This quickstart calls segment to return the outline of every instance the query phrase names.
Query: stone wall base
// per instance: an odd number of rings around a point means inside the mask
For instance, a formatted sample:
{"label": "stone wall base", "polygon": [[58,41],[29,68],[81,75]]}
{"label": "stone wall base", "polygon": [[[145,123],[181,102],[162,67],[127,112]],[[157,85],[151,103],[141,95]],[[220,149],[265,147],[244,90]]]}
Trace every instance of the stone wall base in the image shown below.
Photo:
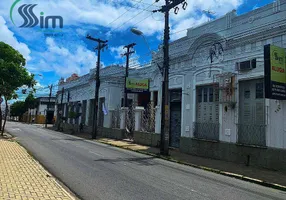
{"label": "stone wall base", "polygon": [[120,129],[108,128],[102,127],[98,127],[98,134],[99,136],[113,139],[125,139],[125,134],[124,130]]}
{"label": "stone wall base", "polygon": [[79,125],[66,123],[63,123],[62,127],[64,132],[73,133],[77,133],[79,129]]}
{"label": "stone wall base", "polygon": [[231,143],[221,142],[214,142],[195,139],[193,138],[181,137],[180,142],[180,151],[186,153],[198,156],[228,161],[243,164],[259,167],[275,170],[286,171],[286,150],[270,148],[263,148],[247,146],[240,145]]}
{"label": "stone wall base", "polygon": [[144,132],[134,131],[134,142],[138,144],[146,145],[148,146],[159,147],[160,143],[160,134],[150,133]]}

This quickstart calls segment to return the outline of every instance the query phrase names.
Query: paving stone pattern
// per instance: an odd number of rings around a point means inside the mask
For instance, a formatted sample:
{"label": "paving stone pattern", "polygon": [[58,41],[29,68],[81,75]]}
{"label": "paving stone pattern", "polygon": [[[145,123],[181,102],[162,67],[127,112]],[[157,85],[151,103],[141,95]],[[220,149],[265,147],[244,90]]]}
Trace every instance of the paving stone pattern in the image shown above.
{"label": "paving stone pattern", "polygon": [[74,199],[63,187],[59,185],[53,177],[36,161],[28,154],[26,150],[17,143],[13,141],[3,140],[0,139],[0,200],[34,200],[43,199],[47,200],[51,199],[62,200],[69,200]]}

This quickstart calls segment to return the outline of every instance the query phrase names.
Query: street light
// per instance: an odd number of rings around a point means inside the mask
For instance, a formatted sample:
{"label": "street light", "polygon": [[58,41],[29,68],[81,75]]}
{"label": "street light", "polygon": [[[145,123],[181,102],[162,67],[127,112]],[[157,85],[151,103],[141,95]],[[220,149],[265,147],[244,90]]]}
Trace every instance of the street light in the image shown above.
{"label": "street light", "polygon": [[[135,34],[135,35],[142,36],[145,42],[146,46],[147,46],[149,51],[152,57],[154,53],[155,52],[151,50],[150,46],[143,33],[143,32],[135,28],[131,28],[131,32]],[[155,64],[156,64],[160,71],[163,77],[162,67],[156,62]]]}
{"label": "street light", "polygon": [[148,48],[152,56],[153,52],[150,47],[150,46],[145,37],[142,31],[139,30],[135,28],[131,28],[131,32],[135,34],[135,35],[142,36],[144,40],[144,41]]}

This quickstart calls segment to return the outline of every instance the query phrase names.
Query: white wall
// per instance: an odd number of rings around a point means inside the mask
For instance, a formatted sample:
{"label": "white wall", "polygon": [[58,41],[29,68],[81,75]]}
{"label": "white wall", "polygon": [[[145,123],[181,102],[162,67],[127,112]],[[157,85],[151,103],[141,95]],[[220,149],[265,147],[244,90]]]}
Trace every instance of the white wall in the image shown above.
{"label": "white wall", "polygon": [[269,127],[269,131],[267,135],[267,146],[273,147],[276,148],[286,148],[286,101],[270,100],[269,101],[269,106],[268,110],[269,114],[268,122],[266,122]]}
{"label": "white wall", "polygon": [[38,111],[38,115],[45,115],[46,114],[47,104],[40,104],[38,108],[39,108]]}
{"label": "white wall", "polygon": [[[286,48],[286,40],[285,27],[281,26],[286,24],[286,0],[280,0],[280,7],[275,4],[271,4],[241,16],[236,16],[234,11],[219,19],[190,30],[189,28],[187,36],[171,43],[170,48],[170,58],[173,59],[177,56],[176,63],[170,65],[170,77],[183,73],[184,82],[181,86],[183,90],[182,103],[182,128],[181,135],[185,137],[192,137],[193,123],[196,117],[196,85],[211,84],[214,82],[212,78],[215,73],[231,72],[236,73],[236,89],[235,93],[236,101],[236,106],[234,110],[229,108],[226,113],[224,109],[225,104],[221,104],[219,108],[220,136],[221,141],[236,143],[237,139],[237,128],[239,112],[239,81],[252,79],[263,78],[264,74],[264,45],[268,44],[272,44]],[[266,133],[267,141],[267,146],[279,148],[285,148],[286,138],[286,106],[285,102],[280,101],[281,109],[277,113],[277,104],[274,100],[270,100],[266,107],[268,121],[266,120],[267,129]],[[219,39],[223,44],[224,49],[223,56],[210,65],[209,56],[209,46],[205,47],[200,47],[202,41],[209,41]],[[257,68],[245,73],[236,71],[236,62],[242,62],[253,58],[257,58]],[[156,76],[152,77],[154,83],[151,82],[151,89],[155,88],[160,91],[160,86]],[[175,82],[170,81],[170,88],[176,88]],[[162,51],[159,51],[155,58],[162,56]],[[209,37],[204,37],[207,33],[211,34],[216,33]],[[230,135],[226,135],[226,130],[230,130]],[[159,92],[159,100],[162,93]],[[191,93],[187,96],[183,93]],[[162,102],[158,101],[160,106]],[[210,76],[209,71],[212,71]],[[156,121],[157,125],[160,122]]]}

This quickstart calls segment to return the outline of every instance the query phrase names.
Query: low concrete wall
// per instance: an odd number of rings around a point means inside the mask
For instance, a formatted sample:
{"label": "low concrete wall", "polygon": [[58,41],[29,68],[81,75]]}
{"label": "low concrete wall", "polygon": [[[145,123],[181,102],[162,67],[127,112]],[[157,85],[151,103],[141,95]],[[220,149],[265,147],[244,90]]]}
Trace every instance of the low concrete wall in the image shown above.
{"label": "low concrete wall", "polygon": [[231,143],[221,142],[214,142],[195,139],[193,138],[181,137],[180,142],[180,151],[186,153],[198,156],[228,161],[259,167],[275,170],[284,171],[286,172],[286,150],[270,148],[262,148],[247,146],[240,145]]}
{"label": "low concrete wall", "polygon": [[108,128],[102,127],[98,127],[98,135],[102,137],[110,138],[115,139],[125,139],[125,134],[124,130],[120,129]]}
{"label": "low concrete wall", "polygon": [[135,143],[149,146],[153,146],[156,147],[160,145],[160,134],[150,133],[144,132],[134,131],[134,141]]}
{"label": "low concrete wall", "polygon": [[88,126],[84,125],[83,132],[86,133],[90,133],[91,135],[92,131],[92,126]]}
{"label": "low concrete wall", "polygon": [[78,132],[79,128],[79,126],[75,124],[63,123],[62,127],[64,132],[73,133],[74,133]]}

